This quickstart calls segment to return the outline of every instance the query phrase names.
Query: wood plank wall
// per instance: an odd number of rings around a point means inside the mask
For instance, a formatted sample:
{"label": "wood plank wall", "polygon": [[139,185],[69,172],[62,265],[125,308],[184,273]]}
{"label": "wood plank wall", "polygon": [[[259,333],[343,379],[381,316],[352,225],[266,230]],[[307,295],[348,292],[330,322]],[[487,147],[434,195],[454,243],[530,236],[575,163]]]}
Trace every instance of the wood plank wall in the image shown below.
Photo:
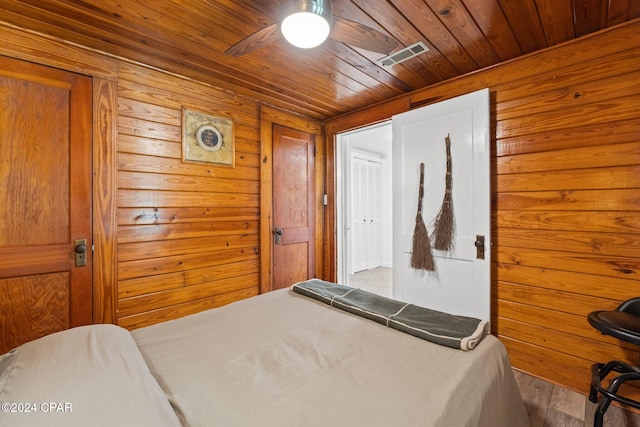
{"label": "wood plank wall", "polygon": [[[585,54],[584,60],[565,66],[561,62],[548,71],[496,85],[496,121],[494,164],[493,233],[495,262],[493,283],[495,330],[506,345],[515,366],[586,392],[589,368],[593,362],[623,359],[638,364],[638,348],[597,334],[586,321],[587,314],[592,310],[613,309],[622,301],[640,295],[640,115],[640,47],[625,49],[621,42],[614,47],[600,46],[602,56],[594,59]],[[575,50],[578,55],[589,47],[585,46]]]}
{"label": "wood plank wall", "polygon": [[[618,358],[637,364],[639,360],[638,348],[599,334],[587,324],[586,315],[592,310],[613,309],[622,301],[640,294],[640,21],[628,25],[438,85],[325,123],[329,142],[335,133],[377,121],[407,109],[439,101],[486,87],[490,87],[493,131],[492,174],[493,259],[492,272],[492,331],[505,343],[513,365],[521,370],[584,393],[588,391],[591,364]],[[330,141],[326,152],[330,163],[335,155]],[[329,182],[334,179],[329,168]]]}
{"label": "wood plank wall", "polygon": [[[128,328],[138,327],[218,306],[259,293],[259,201],[260,153],[259,106],[220,90],[130,64],[122,64],[119,69],[117,127],[117,188],[118,324]],[[234,122],[236,168],[204,163],[182,162],[182,107],[208,114],[230,117]]]}

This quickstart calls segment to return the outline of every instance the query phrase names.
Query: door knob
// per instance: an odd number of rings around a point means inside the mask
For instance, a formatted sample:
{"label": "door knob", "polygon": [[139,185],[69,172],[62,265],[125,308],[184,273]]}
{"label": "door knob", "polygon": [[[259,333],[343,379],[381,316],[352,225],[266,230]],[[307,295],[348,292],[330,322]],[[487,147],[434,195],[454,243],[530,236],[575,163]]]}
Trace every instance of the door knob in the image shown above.
{"label": "door knob", "polygon": [[275,244],[280,244],[281,242],[281,237],[283,233],[283,230],[279,227],[275,227],[274,231],[275,239]]}
{"label": "door knob", "polygon": [[87,250],[87,239],[79,239],[75,241],[75,246],[74,250],[75,254],[75,263],[76,267],[82,266],[86,266],[87,264],[86,254]]}
{"label": "door knob", "polygon": [[476,258],[479,259],[485,259],[485,236],[481,235],[477,235],[476,238],[474,245],[476,248],[477,253],[476,254]]}

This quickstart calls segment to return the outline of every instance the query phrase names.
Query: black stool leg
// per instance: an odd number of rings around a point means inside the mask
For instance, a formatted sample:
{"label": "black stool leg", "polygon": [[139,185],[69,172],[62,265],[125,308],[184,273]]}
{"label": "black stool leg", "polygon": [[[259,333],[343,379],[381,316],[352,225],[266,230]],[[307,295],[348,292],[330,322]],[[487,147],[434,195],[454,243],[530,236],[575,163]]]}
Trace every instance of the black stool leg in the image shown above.
{"label": "black stool leg", "polygon": [[594,427],[602,427],[603,425],[604,414],[608,408],[612,400],[603,395],[600,401],[598,399],[598,393],[596,386],[600,387],[600,382],[611,370],[610,366],[607,366],[607,372],[602,371],[606,364],[600,363],[592,365],[592,379],[589,396],[589,402],[598,403],[594,415]]}
{"label": "black stool leg", "polygon": [[[591,402],[598,402],[598,392],[603,395],[597,407],[594,416],[594,427],[602,427],[603,423],[604,415],[613,400],[619,401],[633,407],[640,409],[640,403],[616,394],[623,383],[632,380],[640,380],[640,370],[622,362],[616,361],[612,361],[606,364],[596,364],[592,365],[592,381],[590,389],[589,398]],[[602,387],[601,382],[612,370],[621,374],[611,381],[607,389]]]}
{"label": "black stool leg", "polygon": [[594,417],[594,427],[602,427],[603,425],[604,415],[608,408],[612,400],[604,396],[597,406]]}
{"label": "black stool leg", "polygon": [[[601,376],[602,369],[605,365],[602,363],[592,364],[592,381],[590,387],[589,397],[589,401],[593,403],[598,403],[598,392],[595,386],[596,382],[599,386],[603,376]],[[597,378],[597,383],[596,381]]]}

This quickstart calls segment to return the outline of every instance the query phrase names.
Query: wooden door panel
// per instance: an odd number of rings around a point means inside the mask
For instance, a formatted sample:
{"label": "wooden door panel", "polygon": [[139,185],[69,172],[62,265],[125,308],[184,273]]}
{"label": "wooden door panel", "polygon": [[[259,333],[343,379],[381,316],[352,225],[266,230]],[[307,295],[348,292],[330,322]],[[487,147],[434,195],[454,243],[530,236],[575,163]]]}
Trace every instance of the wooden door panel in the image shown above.
{"label": "wooden door panel", "polygon": [[281,126],[274,126],[273,139],[273,224],[283,230],[278,244],[274,238],[273,253],[273,289],[287,287],[299,281],[314,277],[315,271],[315,213],[314,209],[315,193],[314,162],[314,135]]}
{"label": "wooden door panel", "polygon": [[282,288],[310,278],[308,273],[309,245],[307,242],[284,245],[280,245],[277,252],[278,259],[285,260],[284,262],[279,262],[274,270],[274,288]]}
{"label": "wooden door panel", "polygon": [[[88,77],[0,56],[0,314],[0,327],[3,332],[0,353],[31,339],[73,326],[92,323],[91,192],[91,156],[92,82]],[[87,266],[75,267],[74,247],[76,239],[87,239]]]}
{"label": "wooden door panel", "polygon": [[[0,299],[2,308],[0,312],[0,325],[2,325],[3,341],[3,346],[7,349],[13,348],[23,343],[51,333],[69,328],[69,312],[70,308],[69,279],[69,273],[55,273],[39,275],[0,279]],[[4,304],[10,300],[11,304]],[[30,327],[23,327],[26,325],[33,325]],[[0,348],[0,353],[4,352]]]}
{"label": "wooden door panel", "polygon": [[[69,122],[69,88],[48,87],[18,79],[6,78],[1,86],[3,91],[10,94],[11,105],[3,105],[9,110],[0,116],[9,123],[2,123],[3,133],[3,142],[0,149],[0,155],[3,160],[2,174],[4,183],[0,195],[6,203],[0,206],[0,217],[2,221],[0,228],[0,245],[7,246],[34,245],[65,242],[69,235],[68,213],[69,209],[68,172],[59,176],[60,172],[69,170],[69,151],[68,130],[58,124]],[[14,227],[14,218],[22,218],[29,225],[24,227]],[[37,117],[37,123],[33,122],[32,117]],[[44,104],[38,98],[46,100]]]}
{"label": "wooden door panel", "polygon": [[287,227],[286,233],[282,235],[281,242],[282,245],[288,245],[298,243],[303,243],[309,242],[312,236],[310,234],[310,226],[304,227]]}
{"label": "wooden door panel", "polygon": [[54,245],[47,245],[48,249],[45,253],[38,245],[30,246],[26,246],[0,247],[0,253],[2,253],[2,258],[0,261],[0,278],[6,278],[26,275],[43,274],[52,271],[69,271],[72,266],[72,259],[69,253],[69,244],[56,244]]}

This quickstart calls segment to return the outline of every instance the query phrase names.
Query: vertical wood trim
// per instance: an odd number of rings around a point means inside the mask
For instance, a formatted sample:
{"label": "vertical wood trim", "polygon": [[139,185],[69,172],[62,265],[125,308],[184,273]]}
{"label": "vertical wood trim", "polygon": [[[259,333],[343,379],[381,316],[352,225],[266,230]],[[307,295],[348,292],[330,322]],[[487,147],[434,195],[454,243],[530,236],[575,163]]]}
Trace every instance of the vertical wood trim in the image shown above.
{"label": "vertical wood trim", "polygon": [[[69,146],[70,153],[69,188],[69,196],[72,201],[70,205],[70,246],[73,251],[75,239],[86,239],[91,240],[92,230],[92,120],[93,113],[92,98],[92,82],[91,78],[73,73],[71,78],[72,84],[70,92],[69,111],[71,124]],[[73,263],[70,271],[71,297],[70,327],[92,323],[93,318],[92,301],[93,258],[90,253],[86,258],[85,267],[75,267]]]}
{"label": "vertical wood trim", "polygon": [[324,192],[324,173],[323,166],[325,162],[322,125],[319,121],[301,117],[270,107],[262,106],[260,113],[260,147],[260,252],[260,290],[262,294],[273,289],[272,264],[273,256],[272,252],[273,206],[273,125],[276,124],[315,135],[316,156],[315,160],[316,196],[316,205],[318,209],[315,214],[316,228],[314,241],[316,262],[316,277],[322,277],[322,263],[323,212],[322,200]]}
{"label": "vertical wood trim", "polygon": [[117,163],[116,130],[115,114],[117,103],[117,83],[99,78],[95,78],[93,93],[93,137],[94,141],[93,154],[93,208],[94,284],[93,302],[94,308],[93,323],[116,323],[117,279],[117,253],[116,182]]}
{"label": "vertical wood trim", "polygon": [[336,187],[337,183],[336,168],[336,137],[337,131],[332,130],[326,134],[324,148],[325,158],[325,175],[324,179],[326,183],[327,204],[324,210],[324,227],[325,233],[323,237],[324,246],[323,251],[323,255],[325,262],[323,268],[323,277],[332,282],[337,282],[337,210],[337,200]]}
{"label": "vertical wood trim", "polygon": [[318,209],[315,213],[315,255],[316,259],[315,270],[315,276],[319,278],[325,279],[324,272],[324,260],[323,255],[324,237],[325,233],[324,228],[324,219],[326,208],[324,205],[324,194],[326,194],[326,189],[324,180],[326,163],[325,150],[324,135],[321,131],[315,134],[315,191]]}
{"label": "vertical wood trim", "polygon": [[261,110],[260,127],[260,231],[260,292],[265,293],[273,289],[272,264],[272,236],[271,231],[273,227],[273,154],[273,120],[272,116],[266,113],[264,106]]}

